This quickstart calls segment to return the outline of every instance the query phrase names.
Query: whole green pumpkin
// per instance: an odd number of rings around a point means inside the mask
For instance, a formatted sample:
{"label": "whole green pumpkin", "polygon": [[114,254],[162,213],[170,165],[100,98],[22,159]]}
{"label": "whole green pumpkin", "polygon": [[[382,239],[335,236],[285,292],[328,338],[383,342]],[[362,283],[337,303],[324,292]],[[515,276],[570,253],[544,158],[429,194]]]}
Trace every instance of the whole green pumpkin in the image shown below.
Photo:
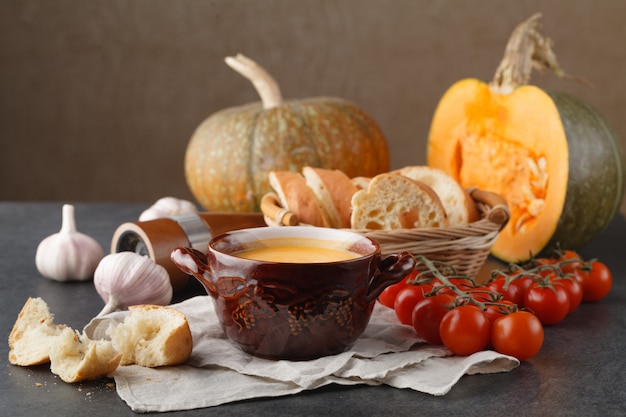
{"label": "whole green pumpkin", "polygon": [[386,139],[375,120],[355,105],[340,98],[324,97],[283,101],[279,88],[271,76],[253,61],[243,56],[226,58],[226,63],[252,81],[263,101],[218,111],[202,122],[193,134],[186,151],[184,167],[187,184],[198,202],[208,211],[243,212],[259,211],[261,197],[271,190],[268,181],[268,173],[273,170],[300,171],[303,166],[309,166],[341,170],[349,176],[372,176],[389,170],[389,152]]}

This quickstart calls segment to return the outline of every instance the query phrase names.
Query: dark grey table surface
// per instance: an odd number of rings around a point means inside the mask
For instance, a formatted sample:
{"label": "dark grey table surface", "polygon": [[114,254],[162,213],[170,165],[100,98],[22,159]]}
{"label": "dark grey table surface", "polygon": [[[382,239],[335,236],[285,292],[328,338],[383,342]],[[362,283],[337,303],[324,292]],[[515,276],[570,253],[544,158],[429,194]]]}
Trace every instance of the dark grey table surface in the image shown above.
{"label": "dark grey table surface", "polygon": [[[401,416],[484,416],[499,415],[544,416],[611,416],[626,415],[626,220],[618,216],[603,234],[581,251],[585,258],[597,257],[610,267],[614,275],[614,286],[608,297],[598,303],[584,305],[558,325],[546,328],[546,338],[540,354],[508,373],[464,376],[448,395],[440,397],[383,386],[331,386],[286,397],[245,401],[209,408],[172,413],[181,416],[251,416],[311,416],[315,415],[370,416],[378,415]],[[47,366],[19,367],[8,364],[8,335],[23,304],[29,296],[40,296],[47,302],[57,321],[80,329],[104,306],[91,282],[57,283],[41,277],[35,267],[35,250],[41,239],[60,230],[61,203],[22,203],[0,202],[0,329],[5,341],[0,346],[0,416],[118,416],[135,414],[117,395],[110,379],[68,385],[52,374]],[[78,229],[97,239],[107,251],[114,231],[122,223],[135,220],[146,205],[126,204],[75,203]],[[202,292],[198,285],[190,284],[189,288],[175,297],[176,301]]]}

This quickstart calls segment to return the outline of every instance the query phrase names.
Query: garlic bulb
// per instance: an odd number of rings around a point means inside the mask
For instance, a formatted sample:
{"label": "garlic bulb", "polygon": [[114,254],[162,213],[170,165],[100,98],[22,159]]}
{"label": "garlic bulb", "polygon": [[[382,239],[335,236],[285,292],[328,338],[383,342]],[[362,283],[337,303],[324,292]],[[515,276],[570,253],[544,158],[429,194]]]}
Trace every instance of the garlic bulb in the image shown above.
{"label": "garlic bulb", "polygon": [[139,215],[139,221],[146,221],[186,213],[197,213],[197,207],[192,202],[174,197],[163,197],[155,202],[152,206]]}
{"label": "garlic bulb", "polygon": [[64,204],[62,210],[62,226],[60,232],[51,235],[42,240],[37,248],[35,261],[38,271],[46,278],[59,281],[82,281],[91,279],[97,266],[104,255],[101,245],[93,238],[77,231],[74,214],[74,205]]}
{"label": "garlic bulb", "polygon": [[168,273],[165,268],[158,264],[148,257],[140,255],[134,252],[121,252],[106,255],[98,265],[94,274],[94,283],[96,290],[106,304],[97,318],[114,311],[127,309],[131,305],[145,304],[166,305],[170,303],[173,295],[173,291]]}

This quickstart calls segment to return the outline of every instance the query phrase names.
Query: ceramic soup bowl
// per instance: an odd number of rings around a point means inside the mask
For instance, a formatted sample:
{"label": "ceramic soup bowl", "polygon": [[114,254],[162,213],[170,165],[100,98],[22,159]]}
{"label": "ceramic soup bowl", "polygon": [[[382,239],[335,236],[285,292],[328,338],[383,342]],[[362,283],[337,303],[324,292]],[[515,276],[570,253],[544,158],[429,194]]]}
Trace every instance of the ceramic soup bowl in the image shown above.
{"label": "ceramic soup bowl", "polygon": [[408,253],[381,256],[378,243],[357,233],[344,230],[303,226],[289,227],[263,227],[233,231],[218,236],[209,241],[207,254],[190,248],[175,248],[171,255],[172,261],[183,271],[199,280],[207,291],[215,300],[216,312],[226,335],[245,351],[256,356],[272,359],[305,360],[339,353],[350,347],[364,331],[369,321],[377,296],[388,286],[398,282],[414,268],[415,259]]}

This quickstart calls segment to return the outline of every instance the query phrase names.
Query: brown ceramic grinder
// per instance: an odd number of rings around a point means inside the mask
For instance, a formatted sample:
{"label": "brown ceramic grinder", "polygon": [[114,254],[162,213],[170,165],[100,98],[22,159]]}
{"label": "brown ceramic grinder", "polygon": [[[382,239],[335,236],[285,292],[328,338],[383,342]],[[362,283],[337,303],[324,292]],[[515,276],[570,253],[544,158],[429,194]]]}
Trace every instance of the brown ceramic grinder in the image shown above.
{"label": "brown ceramic grinder", "polygon": [[267,226],[261,213],[245,213],[241,214],[221,213],[208,213],[189,213],[147,221],[125,223],[119,226],[114,233],[111,244],[111,253],[129,251],[150,257],[153,261],[162,266],[167,270],[174,291],[183,290],[187,285],[189,276],[180,270],[170,259],[171,252],[175,247],[188,246],[206,253],[207,245],[211,238],[225,232],[240,229]]}

